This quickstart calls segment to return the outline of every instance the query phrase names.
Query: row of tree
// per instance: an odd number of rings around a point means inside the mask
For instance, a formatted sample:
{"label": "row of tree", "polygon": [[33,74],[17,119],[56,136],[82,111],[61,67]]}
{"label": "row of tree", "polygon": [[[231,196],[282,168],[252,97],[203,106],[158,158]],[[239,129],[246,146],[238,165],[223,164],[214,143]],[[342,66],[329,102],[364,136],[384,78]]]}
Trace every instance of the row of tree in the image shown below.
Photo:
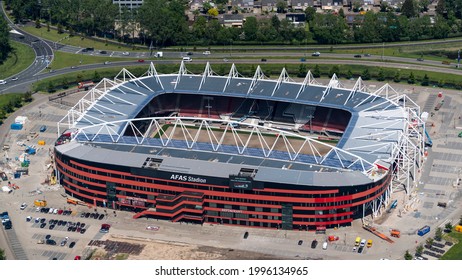
{"label": "row of tree", "polygon": [[9,52],[11,51],[11,47],[9,43],[9,29],[7,23],[3,17],[0,17],[0,64],[2,64],[4,60],[8,57]]}
{"label": "row of tree", "polygon": [[[228,28],[221,25],[215,17],[219,10],[215,7],[204,5],[205,16],[195,12],[194,22],[190,25],[186,13],[188,2],[184,0],[145,0],[143,5],[138,9],[131,10],[124,8],[120,9],[110,0],[83,0],[79,1],[57,0],[6,0],[7,8],[11,8],[16,21],[27,19],[43,19],[70,30],[84,33],[88,35],[118,35],[123,37],[128,34],[146,44],[152,44],[159,47],[177,45],[217,45],[246,43],[299,44],[318,42],[324,44],[389,42],[437,38],[444,38],[462,33],[462,0],[439,0],[437,8],[437,15],[434,19],[421,13],[428,10],[428,0],[405,0],[399,13],[389,7],[384,0],[379,13],[369,11],[362,15],[355,14],[354,20],[346,17],[342,8],[336,13],[317,13],[315,8],[309,6],[305,11],[307,25],[298,27],[285,19],[281,20],[275,15],[269,18],[247,17],[242,29]],[[354,10],[361,9],[355,4]],[[218,7],[225,7],[222,3]],[[284,11],[284,7],[277,9]]]}

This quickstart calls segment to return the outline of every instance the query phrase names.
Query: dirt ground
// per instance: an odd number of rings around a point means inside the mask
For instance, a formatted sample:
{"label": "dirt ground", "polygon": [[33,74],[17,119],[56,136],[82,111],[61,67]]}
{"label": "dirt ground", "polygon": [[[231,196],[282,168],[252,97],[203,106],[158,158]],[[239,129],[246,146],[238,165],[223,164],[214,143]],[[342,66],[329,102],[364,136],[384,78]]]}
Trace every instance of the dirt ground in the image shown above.
{"label": "dirt ground", "polygon": [[[113,236],[113,235],[106,240],[123,243],[128,243],[136,245],[140,245],[144,249],[138,254],[125,254],[124,259],[135,260],[247,260],[274,260],[281,259],[281,257],[272,255],[246,251],[223,248],[218,248],[214,247],[193,245],[185,243],[160,241],[150,239],[136,238],[121,236]],[[108,259],[115,258],[125,253],[119,252],[115,252],[111,255],[105,248],[99,247],[93,254],[92,259]]]}

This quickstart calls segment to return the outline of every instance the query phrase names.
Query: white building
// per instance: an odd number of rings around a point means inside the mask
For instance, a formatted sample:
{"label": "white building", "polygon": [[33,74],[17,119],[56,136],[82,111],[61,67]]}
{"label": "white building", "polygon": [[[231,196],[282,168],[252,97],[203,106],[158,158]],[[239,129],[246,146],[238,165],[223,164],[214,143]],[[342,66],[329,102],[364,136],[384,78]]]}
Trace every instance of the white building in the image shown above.
{"label": "white building", "polygon": [[137,8],[139,7],[143,4],[143,0],[113,0],[113,4],[118,4],[120,9],[121,8],[124,7],[124,6],[130,9]]}

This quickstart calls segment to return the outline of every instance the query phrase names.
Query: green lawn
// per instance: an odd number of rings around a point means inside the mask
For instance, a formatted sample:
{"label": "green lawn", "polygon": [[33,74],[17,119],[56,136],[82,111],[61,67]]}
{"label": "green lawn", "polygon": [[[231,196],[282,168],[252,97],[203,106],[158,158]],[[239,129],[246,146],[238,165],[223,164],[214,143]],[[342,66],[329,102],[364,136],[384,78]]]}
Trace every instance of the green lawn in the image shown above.
{"label": "green lawn", "polygon": [[[106,61],[125,61],[129,60],[126,58],[110,57],[94,56],[79,54],[69,53],[58,51],[56,50],[54,58],[50,66],[51,69],[60,69],[68,67],[83,65],[90,64],[103,63]],[[135,57],[130,60],[135,61]]]}
{"label": "green lawn", "polygon": [[78,36],[71,36],[67,33],[58,34],[57,30],[51,29],[48,32],[46,27],[36,28],[33,26],[25,26],[21,28],[31,34],[50,40],[54,42],[60,42],[63,44],[75,46],[83,48],[91,47],[97,50],[102,50],[125,51],[133,51],[132,47],[127,47],[114,44],[109,43],[111,42],[106,43]]}
{"label": "green lawn", "polygon": [[0,79],[3,79],[7,77],[12,76],[20,72],[25,69],[34,62],[35,54],[33,50],[29,47],[23,44],[18,43],[13,41],[10,41],[11,46],[13,47],[13,51],[9,54],[8,58],[4,63],[0,65]]}
{"label": "green lawn", "polygon": [[5,94],[1,94],[0,97],[0,108],[1,108],[10,102],[10,101],[22,96],[22,94],[20,93],[9,93]]}
{"label": "green lawn", "polygon": [[462,260],[462,233],[453,231],[454,232],[449,233],[448,235],[453,238],[459,241],[458,242],[457,244],[456,244],[441,257],[442,260]]}

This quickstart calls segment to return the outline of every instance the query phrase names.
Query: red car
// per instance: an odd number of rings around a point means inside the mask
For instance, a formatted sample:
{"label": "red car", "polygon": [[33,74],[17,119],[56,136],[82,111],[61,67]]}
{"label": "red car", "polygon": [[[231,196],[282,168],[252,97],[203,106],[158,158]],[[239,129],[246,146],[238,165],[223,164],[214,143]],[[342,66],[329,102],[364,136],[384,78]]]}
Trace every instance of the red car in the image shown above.
{"label": "red car", "polygon": [[75,256],[74,260],[81,260],[81,256]]}
{"label": "red car", "polygon": [[140,59],[139,58],[138,62],[142,63],[146,61],[144,59]]}

